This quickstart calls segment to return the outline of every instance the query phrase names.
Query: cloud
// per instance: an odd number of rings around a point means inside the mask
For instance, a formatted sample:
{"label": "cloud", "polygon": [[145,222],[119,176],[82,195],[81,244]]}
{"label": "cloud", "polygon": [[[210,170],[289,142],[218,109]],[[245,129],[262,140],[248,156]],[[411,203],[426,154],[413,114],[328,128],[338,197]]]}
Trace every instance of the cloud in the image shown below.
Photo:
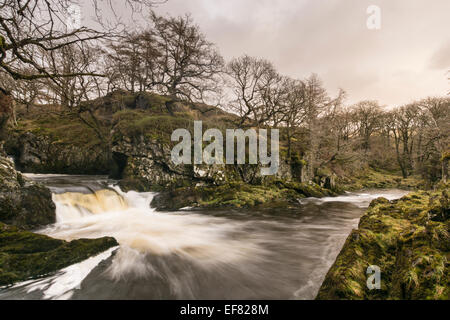
{"label": "cloud", "polygon": [[[263,57],[272,61],[281,73],[300,78],[316,73],[320,75],[331,93],[342,87],[349,93],[349,104],[364,99],[375,99],[384,104],[395,105],[407,103],[418,96],[445,94],[448,90],[447,76],[440,70],[449,66],[450,54],[450,20],[448,16],[450,0],[435,0],[431,3],[421,0],[376,0],[328,0],[324,1],[308,0],[171,0],[157,9],[161,13],[177,15],[189,12],[210,40],[216,43],[227,60],[245,54]],[[377,4],[381,9],[381,31],[367,30],[367,6]]]}
{"label": "cloud", "polygon": [[435,69],[441,69],[450,70],[450,41],[447,41],[447,42],[436,50],[431,58],[430,63],[430,68]]}

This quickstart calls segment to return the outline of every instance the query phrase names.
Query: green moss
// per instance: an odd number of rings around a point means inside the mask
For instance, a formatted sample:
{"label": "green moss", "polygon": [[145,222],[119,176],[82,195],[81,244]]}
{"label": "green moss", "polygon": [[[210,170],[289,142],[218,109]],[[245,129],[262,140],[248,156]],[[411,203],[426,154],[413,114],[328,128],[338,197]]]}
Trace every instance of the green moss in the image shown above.
{"label": "green moss", "polygon": [[62,113],[58,114],[50,113],[43,113],[32,120],[23,120],[19,122],[19,126],[16,129],[17,133],[30,132],[38,136],[48,136],[54,144],[63,144],[83,147],[88,148],[99,145],[101,142],[96,134],[94,130],[84,124],[79,118],[72,114],[68,113]]}
{"label": "green moss", "polygon": [[314,184],[304,184],[291,182],[275,181],[273,183],[265,185],[253,185],[240,182],[234,181],[220,186],[205,186],[178,188],[174,190],[162,193],[156,197],[152,203],[153,206],[160,210],[174,210],[189,206],[193,206],[203,208],[217,208],[230,207],[234,208],[267,207],[277,206],[279,207],[294,206],[298,204],[297,199],[311,196],[318,197],[322,197],[335,194],[333,192]]}
{"label": "green moss", "polygon": [[[445,201],[446,195],[446,190],[439,192],[419,192],[408,195],[399,200],[390,202],[385,199],[378,199],[373,202],[365,215],[361,218],[358,230],[354,230],[348,238],[342,250],[327,275],[318,294],[318,299],[449,299],[450,279],[448,267],[448,262],[450,242],[449,232],[450,222],[448,218],[444,221],[433,221],[431,212],[441,205],[440,210],[448,210],[448,206]],[[366,285],[366,270],[369,265],[376,265],[381,268],[382,286],[381,290],[369,290]]]}
{"label": "green moss", "polygon": [[399,175],[397,175],[387,171],[370,169],[367,169],[347,177],[341,176],[338,180],[339,186],[345,190],[377,189],[393,188],[397,188],[409,190],[416,190],[424,187],[425,183],[422,179],[415,177],[409,177],[405,179]]}
{"label": "green moss", "polygon": [[115,123],[115,140],[123,136],[134,138],[142,136],[156,140],[169,143],[170,141],[172,132],[179,128],[193,128],[193,120],[187,117],[174,117],[166,115],[150,116],[143,111],[131,110],[126,110],[116,113],[113,118]]}
{"label": "green moss", "polygon": [[69,242],[61,240],[53,239],[47,236],[33,233],[0,223],[0,285],[8,285],[16,282],[49,274],[68,266],[82,261],[92,256],[118,245],[115,239],[107,237],[96,239],[82,239]]}

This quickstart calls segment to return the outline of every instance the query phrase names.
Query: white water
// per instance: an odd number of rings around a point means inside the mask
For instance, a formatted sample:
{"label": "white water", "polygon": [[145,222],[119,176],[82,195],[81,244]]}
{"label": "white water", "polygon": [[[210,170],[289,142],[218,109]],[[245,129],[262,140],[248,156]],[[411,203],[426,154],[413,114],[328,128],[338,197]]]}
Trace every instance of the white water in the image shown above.
{"label": "white water", "polygon": [[348,192],[344,195],[335,197],[313,198],[300,199],[299,201],[301,204],[314,203],[338,202],[342,202],[351,203],[361,208],[367,208],[371,202],[371,201],[380,197],[384,197],[388,200],[393,200],[397,199],[405,194],[405,192],[400,190],[390,190],[390,192],[377,192],[377,191],[369,193],[352,193]]}
{"label": "white water", "polygon": [[61,270],[54,275],[38,280],[30,280],[17,284],[12,288],[24,288],[24,291],[28,294],[32,293],[36,291],[40,291],[43,299],[67,300],[71,298],[75,289],[79,288],[82,282],[89,273],[102,261],[110,257],[113,251],[119,247],[114,247],[96,256],[90,258],[77,264],[75,264]]}
{"label": "white water", "polygon": [[[67,193],[60,195],[53,195],[57,214],[57,224],[41,232],[53,237],[69,241],[81,238],[96,238],[104,236],[115,237],[122,247],[116,259],[119,262],[114,264],[115,276],[121,276],[125,273],[134,271],[138,272],[143,268],[140,264],[140,255],[149,253],[158,255],[173,254],[195,261],[202,264],[209,263],[238,261],[258,251],[258,246],[252,243],[244,244],[228,239],[226,234],[246,225],[233,223],[226,219],[195,214],[157,213],[149,207],[154,194],[150,193],[139,193],[132,191],[124,194],[117,186],[113,190],[102,190],[92,194],[81,194]],[[221,252],[216,248],[223,248]]]}
{"label": "white water", "polygon": [[[187,211],[172,213],[158,213],[149,207],[154,193],[123,192],[118,188],[100,189],[93,193],[77,191],[84,189],[77,186],[68,188],[64,183],[64,188],[52,186],[54,201],[56,205],[57,223],[40,231],[52,237],[67,240],[113,236],[121,246],[64,269],[48,278],[24,282],[0,292],[0,298],[16,298],[61,299],[78,298],[101,299],[127,298],[148,299],[170,298],[193,299],[197,298],[210,299],[218,298],[247,299],[260,298],[277,299],[281,298],[304,299],[313,299],[327,271],[335,259],[349,232],[358,225],[359,218],[372,199],[382,196],[391,199],[400,198],[405,192],[392,190],[381,192],[356,193],[333,198],[313,199],[302,199],[298,210],[288,213],[281,210],[274,212],[237,212],[231,211],[202,214]],[[68,179],[63,176],[54,177],[45,176],[50,179]],[[105,267],[99,269],[100,262],[105,260]],[[79,180],[84,184],[87,178],[83,177]]]}

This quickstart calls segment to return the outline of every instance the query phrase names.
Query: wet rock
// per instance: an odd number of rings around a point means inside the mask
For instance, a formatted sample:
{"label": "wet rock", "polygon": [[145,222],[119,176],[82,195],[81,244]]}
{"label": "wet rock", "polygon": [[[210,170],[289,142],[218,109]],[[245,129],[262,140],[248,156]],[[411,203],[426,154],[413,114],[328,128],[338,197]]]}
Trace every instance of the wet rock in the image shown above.
{"label": "wet rock", "polygon": [[7,148],[10,153],[16,156],[17,165],[23,172],[44,173],[79,174],[108,174],[110,170],[110,166],[109,151],[104,149],[99,146],[78,146],[73,144],[63,143],[52,138],[48,135],[29,132],[16,132],[15,135],[10,137],[7,143]]}
{"label": "wet rock", "polygon": [[110,248],[119,245],[114,238],[106,237],[98,239],[81,239],[68,242],[51,238],[47,236],[33,233],[15,227],[0,223],[0,286],[11,284],[15,282],[43,276],[59,270],[68,266],[82,261],[92,256],[105,251]]}
{"label": "wet rock", "polygon": [[306,184],[288,183],[280,181],[271,184],[261,185],[253,185],[237,181],[233,181],[219,186],[211,185],[179,188],[159,193],[152,201],[151,206],[160,211],[175,210],[186,207],[211,208],[221,208],[225,207],[236,208],[241,208],[262,207],[266,208],[275,207],[290,207],[298,205],[298,199],[313,194],[318,197],[321,197],[334,194],[329,190],[323,189],[316,185],[312,184]]}
{"label": "wet rock", "polygon": [[27,229],[31,229],[46,225],[55,222],[56,218],[55,211],[55,206],[52,200],[51,193],[47,187],[27,180],[18,172],[14,169],[13,164],[8,158],[0,156],[0,221],[6,223]]}

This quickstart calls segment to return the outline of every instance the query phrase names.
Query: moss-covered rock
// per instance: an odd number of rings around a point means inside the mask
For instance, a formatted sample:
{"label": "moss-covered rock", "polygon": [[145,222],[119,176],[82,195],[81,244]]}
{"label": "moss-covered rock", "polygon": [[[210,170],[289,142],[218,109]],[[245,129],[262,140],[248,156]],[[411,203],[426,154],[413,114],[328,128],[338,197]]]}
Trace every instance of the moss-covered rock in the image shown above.
{"label": "moss-covered rock", "polygon": [[[448,260],[450,247],[450,221],[448,217],[448,187],[438,192],[419,192],[408,195],[399,200],[390,202],[385,199],[378,199],[373,202],[367,212],[361,219],[358,230],[354,230],[347,239],[343,248],[327,275],[316,299],[449,299],[450,287],[450,277]],[[370,265],[375,265],[381,268],[381,290],[369,290],[366,284],[367,278],[366,271]],[[435,220],[436,212],[442,219]]]}
{"label": "moss-covered rock", "polygon": [[28,126],[20,127],[13,132],[7,143],[7,149],[9,153],[15,155],[18,167],[24,172],[43,173],[80,174],[108,174],[111,170],[111,166],[110,151],[104,147],[92,131],[88,129],[81,123],[75,119],[67,119],[59,117],[39,125],[33,122],[29,123]]}
{"label": "moss-covered rock", "polygon": [[96,239],[85,239],[75,240],[68,242],[51,238],[47,236],[33,233],[11,226],[0,223],[0,285],[8,285],[15,282],[38,277],[43,276],[84,260],[92,256],[118,245],[115,239],[107,237]]}
{"label": "moss-covered rock", "polygon": [[219,186],[204,186],[177,188],[173,190],[160,193],[153,200],[151,205],[158,210],[176,210],[186,207],[209,208],[221,208],[225,207],[238,208],[263,207],[269,207],[273,206],[282,207],[298,205],[297,199],[307,197],[322,197],[331,195],[335,195],[333,191],[325,189],[313,183],[304,184],[300,183],[277,181],[267,185],[252,185],[237,181],[233,181]]}

